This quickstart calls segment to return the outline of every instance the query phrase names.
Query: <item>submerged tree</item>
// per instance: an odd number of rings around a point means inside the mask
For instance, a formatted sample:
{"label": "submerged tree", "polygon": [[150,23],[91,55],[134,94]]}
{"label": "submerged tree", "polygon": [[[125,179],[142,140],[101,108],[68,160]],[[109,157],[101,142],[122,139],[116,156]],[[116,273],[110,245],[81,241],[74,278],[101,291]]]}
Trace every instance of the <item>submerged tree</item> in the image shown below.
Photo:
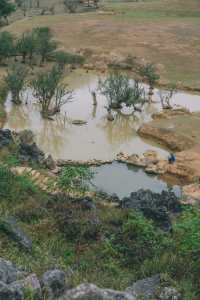
{"label": "submerged tree", "polygon": [[147,63],[147,64],[141,67],[139,71],[139,72],[141,76],[149,85],[149,101],[153,100],[152,99],[153,91],[156,84],[160,78],[161,77],[157,74],[155,65],[151,63]]}
{"label": "submerged tree", "polygon": [[41,106],[41,113],[44,118],[48,118],[59,112],[62,105],[63,105],[72,99],[73,94],[72,91],[68,90],[66,85],[62,83],[61,82],[62,76],[63,74],[61,68],[57,65],[56,65],[49,71],[47,71],[43,73],[39,73],[36,78],[32,81],[31,85],[33,89],[34,95],[38,100]]}
{"label": "submerged tree", "polygon": [[172,109],[172,105],[171,105],[170,101],[173,97],[176,92],[177,92],[176,87],[176,85],[170,85],[168,90],[163,91],[161,90],[159,91],[159,95],[161,103],[163,109]]}
{"label": "submerged tree", "polygon": [[102,94],[106,97],[108,104],[107,108],[108,112],[108,118],[110,119],[111,108],[112,109],[121,109],[123,104],[124,105],[128,107],[132,107],[134,111],[139,110],[141,110],[141,108],[145,101],[145,95],[144,88],[139,85],[138,81],[133,81],[135,82],[131,83],[127,75],[125,75],[117,73],[111,73],[104,81],[100,80],[99,81],[99,89],[101,93]]}
{"label": "submerged tree", "polygon": [[28,72],[27,68],[20,64],[14,64],[8,69],[7,74],[4,79],[8,89],[11,92],[12,100],[15,104],[21,104],[21,94],[24,89],[26,85],[26,78],[28,74]]}

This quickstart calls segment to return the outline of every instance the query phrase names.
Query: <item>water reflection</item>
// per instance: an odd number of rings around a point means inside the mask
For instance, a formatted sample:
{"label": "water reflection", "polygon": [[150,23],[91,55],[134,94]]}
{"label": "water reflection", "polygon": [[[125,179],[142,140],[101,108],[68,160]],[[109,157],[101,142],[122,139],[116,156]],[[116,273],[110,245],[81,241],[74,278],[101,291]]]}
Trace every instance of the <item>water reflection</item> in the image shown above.
{"label": "water reflection", "polygon": [[164,190],[173,190],[179,198],[181,194],[181,189],[177,186],[171,186],[157,177],[152,175],[147,174],[140,168],[127,166],[127,165],[115,162],[110,165],[106,165],[91,169],[94,173],[94,178],[92,179],[92,183],[91,187],[102,192],[106,192],[107,194],[111,194],[115,193],[120,198],[127,196],[132,192],[137,191],[140,189],[149,189],[156,193],[160,193]]}

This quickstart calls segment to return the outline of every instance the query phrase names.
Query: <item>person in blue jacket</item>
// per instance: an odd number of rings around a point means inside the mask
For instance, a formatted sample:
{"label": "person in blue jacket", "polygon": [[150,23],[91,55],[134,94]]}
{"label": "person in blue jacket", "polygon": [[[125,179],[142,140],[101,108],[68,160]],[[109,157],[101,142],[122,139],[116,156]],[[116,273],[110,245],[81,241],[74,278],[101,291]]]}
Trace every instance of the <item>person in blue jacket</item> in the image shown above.
{"label": "person in blue jacket", "polygon": [[168,158],[168,162],[171,164],[175,163],[176,162],[176,158],[175,154],[171,153],[170,154]]}

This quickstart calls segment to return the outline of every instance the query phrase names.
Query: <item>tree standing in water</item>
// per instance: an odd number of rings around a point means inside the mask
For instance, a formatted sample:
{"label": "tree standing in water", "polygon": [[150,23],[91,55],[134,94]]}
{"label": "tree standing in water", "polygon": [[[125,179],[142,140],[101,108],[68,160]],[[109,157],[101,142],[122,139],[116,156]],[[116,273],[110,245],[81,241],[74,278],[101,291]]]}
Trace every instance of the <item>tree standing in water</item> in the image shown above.
{"label": "tree standing in water", "polygon": [[63,73],[61,68],[57,64],[49,71],[44,72],[38,74],[35,79],[32,80],[31,85],[33,89],[34,95],[39,102],[41,106],[41,113],[44,118],[49,118],[59,112],[61,107],[62,106],[73,98],[73,92],[67,89],[67,85],[66,85],[61,82]]}
{"label": "tree standing in water", "polygon": [[152,100],[152,97],[154,93],[154,88],[156,84],[160,78],[161,77],[157,74],[155,65],[151,63],[147,63],[147,64],[141,67],[139,71],[140,74],[143,79],[148,83],[149,87],[149,94],[148,92],[149,97],[149,101],[151,104]]}
{"label": "tree standing in water", "polygon": [[8,89],[11,92],[12,100],[15,104],[21,104],[21,94],[24,89],[25,89],[26,83],[26,78],[28,74],[28,71],[26,67],[20,64],[14,64],[8,69],[7,74],[4,79]]}

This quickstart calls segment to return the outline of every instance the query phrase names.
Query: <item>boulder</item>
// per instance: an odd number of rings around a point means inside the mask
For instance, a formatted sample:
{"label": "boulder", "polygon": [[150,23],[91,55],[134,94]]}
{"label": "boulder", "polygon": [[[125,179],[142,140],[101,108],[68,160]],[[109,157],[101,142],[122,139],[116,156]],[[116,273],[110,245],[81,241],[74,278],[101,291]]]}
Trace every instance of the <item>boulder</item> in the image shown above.
{"label": "boulder", "polygon": [[16,281],[12,283],[8,286],[10,290],[12,290],[14,297],[15,300],[22,300],[26,299],[24,297],[27,291],[30,293],[31,293],[32,299],[38,300],[42,298],[42,292],[41,288],[40,283],[36,275],[37,274],[31,274],[24,279],[25,280]]}
{"label": "boulder", "polygon": [[86,197],[79,199],[78,200],[78,201],[83,209],[92,210],[96,209],[96,207],[93,201],[90,197],[86,196]]}
{"label": "boulder", "polygon": [[12,133],[9,129],[0,129],[0,149],[4,147],[6,147],[10,145],[14,142],[13,138]]}
{"label": "boulder", "polygon": [[0,281],[0,300],[17,300],[19,299],[15,298],[15,296],[11,287],[8,287],[10,286],[4,283],[5,282]]}
{"label": "boulder", "polygon": [[162,194],[151,192],[153,191],[140,189],[136,192],[132,192],[129,197],[126,197],[121,200],[120,205],[122,208],[126,208],[135,209],[141,211],[146,217],[154,220],[159,225],[164,229],[169,229],[171,226],[170,213],[176,213],[181,211],[181,205],[177,196],[173,192],[169,191],[162,191]]}
{"label": "boulder", "polygon": [[161,282],[160,275],[158,274],[155,275],[141,280],[139,280],[132,285],[132,286],[127,288],[125,292],[129,293],[137,298],[146,300],[153,299],[154,299],[155,296],[157,291],[160,286]]}
{"label": "boulder", "polygon": [[46,159],[44,161],[45,166],[50,170],[55,170],[56,168],[56,163],[51,155],[48,155]]}
{"label": "boulder", "polygon": [[181,298],[182,300],[181,295],[177,289],[172,287],[164,287],[161,292],[160,296],[159,297],[160,300],[181,300]]}
{"label": "boulder", "polygon": [[6,260],[2,258],[0,258],[0,281],[5,283],[8,284],[12,282],[22,278],[25,274],[24,272],[20,270],[13,264],[9,261]]}
{"label": "boulder", "polygon": [[1,230],[6,233],[9,237],[15,241],[23,248],[28,251],[31,251],[32,247],[32,242],[30,239],[18,225],[16,219],[12,217],[7,217],[7,218],[0,220],[0,230]]}
{"label": "boulder", "polygon": [[67,291],[58,299],[61,300],[111,300],[136,300],[136,298],[132,295],[128,293],[124,292],[117,291],[110,289],[102,289],[92,284],[82,284],[77,287],[73,289]]}
{"label": "boulder", "polygon": [[24,144],[28,144],[30,145],[34,143],[34,135],[32,131],[30,130],[26,130],[28,129],[24,130],[20,132],[19,132],[18,136],[20,143]]}
{"label": "boulder", "polygon": [[48,299],[54,299],[55,297],[59,297],[63,292],[66,286],[66,275],[63,271],[56,269],[55,270],[51,270],[46,272],[42,277],[42,284],[43,290],[46,296],[48,296]]}
{"label": "boulder", "polygon": [[27,162],[30,161],[37,163],[43,163],[45,158],[45,156],[44,152],[40,149],[39,148],[36,144],[36,143],[29,144],[25,143],[20,143],[19,148],[19,152],[18,150],[20,160],[23,161]]}

